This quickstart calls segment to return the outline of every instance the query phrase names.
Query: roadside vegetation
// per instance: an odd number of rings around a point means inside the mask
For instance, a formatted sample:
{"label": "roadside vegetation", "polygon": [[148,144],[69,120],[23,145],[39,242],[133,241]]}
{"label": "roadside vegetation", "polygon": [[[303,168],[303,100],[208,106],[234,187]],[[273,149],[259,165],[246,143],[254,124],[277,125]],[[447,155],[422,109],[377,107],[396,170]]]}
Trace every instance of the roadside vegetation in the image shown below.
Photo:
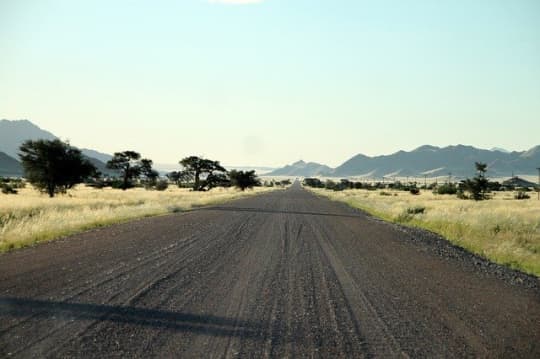
{"label": "roadside vegetation", "polygon": [[[179,161],[182,170],[167,173],[166,178],[160,178],[159,174],[153,167],[153,160],[146,158],[142,158],[141,154],[135,151],[129,150],[114,153],[113,157],[105,165],[110,172],[106,174],[100,173],[91,161],[83,155],[81,151],[68,143],[58,140],[27,140],[20,147],[20,158],[24,171],[24,178],[37,189],[52,198],[58,194],[64,194],[69,190],[82,183],[98,188],[110,187],[125,190],[143,185],[147,189],[164,190],[168,188],[168,182],[172,181],[180,187],[189,187],[194,191],[206,191],[216,187],[229,187],[234,186],[242,190],[262,185],[254,171],[228,171],[217,161],[195,156],[186,157]],[[2,184],[2,190],[6,193],[17,194],[7,184]]]}
{"label": "roadside vegetation", "polygon": [[18,195],[1,195],[0,204],[0,252],[18,248],[72,234],[93,228],[145,217],[185,211],[198,207],[216,204],[239,198],[267,192],[280,187],[257,187],[248,192],[233,187],[227,188],[215,188],[209,191],[199,192],[173,186],[164,191],[149,191],[141,187],[127,191],[109,188],[98,189],[85,186],[80,186],[69,191],[67,195],[50,198],[29,186],[18,190]]}
{"label": "roadside vegetation", "polygon": [[490,260],[540,277],[540,201],[528,193],[540,190],[540,186],[523,181],[516,177],[502,183],[491,181],[486,177],[487,164],[475,162],[476,176],[457,182],[433,183],[420,185],[416,182],[403,183],[399,182],[383,183],[354,182],[344,179],[337,182],[329,180],[323,182],[316,178],[306,178],[303,184],[314,192],[334,200],[341,201],[388,221],[410,226],[423,228],[439,234],[459,246]]}
{"label": "roadside vegetation", "polygon": [[24,170],[26,179],[35,187],[52,198],[57,194],[64,193],[69,189],[82,182],[88,178],[97,176],[96,168],[88,159],[84,158],[80,150],[69,145],[59,140],[27,140],[20,147],[20,157]]}
{"label": "roadside vegetation", "polygon": [[144,217],[184,211],[197,207],[215,204],[284,187],[291,182],[273,181],[261,183],[254,171],[228,171],[217,161],[194,156],[186,157],[179,161],[180,170],[161,176],[153,167],[153,161],[131,150],[116,153],[106,165],[108,173],[101,173],[79,150],[60,140],[29,140],[22,143],[20,157],[25,173],[25,179],[15,178],[0,178],[0,252],[58,238],[93,228]]}

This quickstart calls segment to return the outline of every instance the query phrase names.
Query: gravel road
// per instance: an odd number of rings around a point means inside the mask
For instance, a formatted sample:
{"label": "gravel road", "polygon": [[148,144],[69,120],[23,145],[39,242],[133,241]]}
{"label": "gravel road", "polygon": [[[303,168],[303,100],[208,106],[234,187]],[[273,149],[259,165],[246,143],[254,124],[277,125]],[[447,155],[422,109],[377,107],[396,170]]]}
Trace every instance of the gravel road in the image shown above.
{"label": "gravel road", "polygon": [[317,197],[295,184],[291,188],[233,202],[217,207],[199,209],[186,213],[150,218],[91,231],[38,246],[0,255],[0,357],[170,357],[193,358],[222,357],[359,357],[501,357],[540,358],[540,291],[537,279],[495,266],[445,244],[428,232],[404,229],[378,220],[343,205]]}

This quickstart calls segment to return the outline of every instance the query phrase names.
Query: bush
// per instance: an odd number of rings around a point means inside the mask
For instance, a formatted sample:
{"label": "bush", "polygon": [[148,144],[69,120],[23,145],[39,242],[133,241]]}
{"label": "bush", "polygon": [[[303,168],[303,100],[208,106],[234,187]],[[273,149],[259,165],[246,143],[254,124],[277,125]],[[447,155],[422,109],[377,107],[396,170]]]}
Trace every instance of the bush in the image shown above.
{"label": "bush", "polygon": [[5,183],[6,182],[8,182],[12,188],[17,189],[21,189],[26,187],[26,183],[23,179],[17,178],[14,178],[10,179],[6,179]]}
{"label": "bush", "polygon": [[336,183],[335,182],[331,180],[327,180],[325,184],[325,189],[327,189],[331,190],[335,189],[336,185]]}
{"label": "bush", "polygon": [[5,194],[17,194],[18,192],[14,187],[7,183],[3,183],[0,185],[1,187],[1,192]]}
{"label": "bush", "polygon": [[292,184],[291,180],[290,179],[287,179],[280,181],[280,184],[283,186],[287,186]]}
{"label": "bush", "polygon": [[457,194],[458,189],[456,185],[451,183],[446,183],[437,187],[435,193],[441,195],[447,194],[452,195]]}
{"label": "bush", "polygon": [[514,198],[518,200],[529,199],[530,197],[530,195],[523,191],[518,191],[514,196]]}
{"label": "bush", "polygon": [[16,194],[18,193],[18,189],[25,188],[26,184],[22,179],[18,178],[6,178],[0,177],[0,191],[4,194]]}
{"label": "bush", "polygon": [[412,195],[418,195],[420,194],[420,190],[416,187],[411,187],[409,191]]}
{"label": "bush", "polygon": [[364,186],[365,185],[361,182],[354,182],[354,188],[357,189],[362,189]]}
{"label": "bush", "polygon": [[462,199],[468,199],[468,197],[463,190],[459,189],[458,188],[457,194],[456,192],[457,198]]}
{"label": "bush", "polygon": [[243,191],[246,189],[262,185],[256,174],[254,170],[249,171],[245,171],[231,170],[229,174],[231,184],[236,187]]}
{"label": "bush", "polygon": [[388,192],[382,191],[379,193],[381,196],[391,196],[392,194]]}
{"label": "bush", "polygon": [[487,186],[488,184],[488,192],[491,191],[499,191],[504,187],[499,182],[495,181],[488,181]]}
{"label": "bush", "polygon": [[114,180],[110,182],[110,187],[112,187],[114,189],[126,189],[133,188],[135,185],[131,182],[127,182],[125,185],[123,181],[116,179],[114,179]]}
{"label": "bush", "polygon": [[305,178],[303,182],[304,185],[306,186],[318,188],[324,188],[325,186],[320,179],[316,178]]}
{"label": "bush", "polygon": [[167,181],[165,180],[158,180],[155,185],[155,189],[158,191],[163,191],[167,189],[169,185]]}

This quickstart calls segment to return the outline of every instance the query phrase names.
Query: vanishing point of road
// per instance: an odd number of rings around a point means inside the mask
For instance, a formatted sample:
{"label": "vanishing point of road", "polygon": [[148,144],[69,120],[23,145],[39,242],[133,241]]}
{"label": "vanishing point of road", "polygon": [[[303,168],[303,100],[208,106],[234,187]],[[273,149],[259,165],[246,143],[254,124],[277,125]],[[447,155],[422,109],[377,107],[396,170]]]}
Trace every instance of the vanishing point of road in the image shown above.
{"label": "vanishing point of road", "polygon": [[415,238],[414,233],[372,218],[360,212],[311,194],[296,183],[291,188],[190,212],[144,219],[91,231],[38,246],[0,255],[0,357],[158,357],[162,358],[253,357],[318,357],[322,358],[403,357],[540,357],[540,292],[537,285],[528,286],[506,279],[475,264],[475,259],[442,254],[432,248],[436,242]]}

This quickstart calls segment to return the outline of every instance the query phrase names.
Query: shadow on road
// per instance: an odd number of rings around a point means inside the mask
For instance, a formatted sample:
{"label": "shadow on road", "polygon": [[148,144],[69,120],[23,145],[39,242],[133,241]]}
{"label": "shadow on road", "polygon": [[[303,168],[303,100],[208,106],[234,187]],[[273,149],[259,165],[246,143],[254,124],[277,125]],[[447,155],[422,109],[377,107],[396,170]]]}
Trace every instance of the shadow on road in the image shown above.
{"label": "shadow on road", "polygon": [[174,331],[198,333],[215,336],[238,336],[257,339],[265,326],[260,323],[209,315],[201,315],[170,311],[134,307],[97,304],[64,302],[47,300],[37,300],[13,297],[0,297],[0,316],[4,318],[15,317],[21,318],[36,317],[40,320],[46,319],[55,320],[94,320],[130,324]]}
{"label": "shadow on road", "polygon": [[277,210],[265,209],[261,208],[239,207],[206,207],[204,208],[197,209],[197,211],[220,211],[243,212],[251,212],[265,214],[263,213],[274,214],[295,214],[299,215],[320,216],[340,217],[351,218],[358,218],[363,216],[359,214],[347,214],[327,213],[315,212],[297,211]]}

